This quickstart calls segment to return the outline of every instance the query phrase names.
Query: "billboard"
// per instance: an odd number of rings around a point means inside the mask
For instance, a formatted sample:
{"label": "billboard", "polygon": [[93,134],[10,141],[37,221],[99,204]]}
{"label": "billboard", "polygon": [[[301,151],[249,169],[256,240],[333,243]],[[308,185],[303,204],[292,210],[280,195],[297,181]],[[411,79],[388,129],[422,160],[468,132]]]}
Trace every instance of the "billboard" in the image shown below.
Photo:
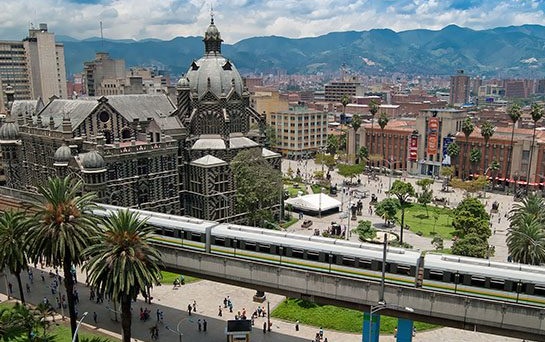
{"label": "billboard", "polygon": [[449,136],[448,136],[444,138],[443,137],[442,154],[443,158],[442,163],[442,165],[450,165],[451,163],[451,159],[447,152],[448,146],[454,142],[454,141],[453,137]]}
{"label": "billboard", "polygon": [[417,135],[413,135],[410,137],[409,152],[409,161],[417,161],[418,159],[418,137]]}
{"label": "billboard", "polygon": [[437,154],[438,144],[439,119],[436,117],[430,117],[428,120],[428,127],[427,150],[427,154],[429,155],[433,155]]}

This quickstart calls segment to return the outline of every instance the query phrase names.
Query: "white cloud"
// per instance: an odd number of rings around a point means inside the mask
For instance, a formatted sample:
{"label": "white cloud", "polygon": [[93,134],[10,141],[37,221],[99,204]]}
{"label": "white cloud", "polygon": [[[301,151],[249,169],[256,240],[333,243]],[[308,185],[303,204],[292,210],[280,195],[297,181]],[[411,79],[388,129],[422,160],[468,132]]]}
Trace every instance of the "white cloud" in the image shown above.
{"label": "white cloud", "polygon": [[[237,0],[223,1],[217,0],[213,3],[216,22],[226,42],[231,43],[249,37],[275,34],[290,37],[315,36],[333,31],[356,30],[366,30],[374,28],[390,28],[397,31],[418,28],[439,29],[447,25],[452,24],[478,29],[502,26],[528,24],[545,24],[544,3],[539,0],[506,0],[502,1],[448,0],[305,0]],[[104,34],[107,38],[119,39],[133,38],[137,39],[150,38],[171,39],[177,36],[202,35],[209,22],[210,2],[202,0],[19,0],[0,2],[0,39],[22,39],[26,34],[30,23],[46,22],[52,32],[79,38],[99,36],[99,21],[103,20]]]}

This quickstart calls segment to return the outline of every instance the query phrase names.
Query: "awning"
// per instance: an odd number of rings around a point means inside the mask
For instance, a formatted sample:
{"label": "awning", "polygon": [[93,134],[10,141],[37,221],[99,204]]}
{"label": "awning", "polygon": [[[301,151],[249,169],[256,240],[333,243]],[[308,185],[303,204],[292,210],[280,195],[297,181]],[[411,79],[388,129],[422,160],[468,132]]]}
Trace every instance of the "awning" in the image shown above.
{"label": "awning", "polygon": [[326,211],[332,209],[336,208],[340,208],[341,202],[323,193],[313,194],[286,199],[284,203],[292,205],[296,209],[312,212]]}

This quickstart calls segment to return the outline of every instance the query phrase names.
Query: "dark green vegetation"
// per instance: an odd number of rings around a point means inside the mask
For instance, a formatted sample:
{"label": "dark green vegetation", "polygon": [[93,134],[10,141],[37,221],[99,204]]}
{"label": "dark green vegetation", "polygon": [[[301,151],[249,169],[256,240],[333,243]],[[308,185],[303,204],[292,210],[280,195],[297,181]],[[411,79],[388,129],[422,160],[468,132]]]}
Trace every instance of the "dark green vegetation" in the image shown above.
{"label": "dark green vegetation", "polygon": [[[465,69],[470,74],[486,74],[497,75],[497,70],[502,70],[502,76],[527,76],[536,77],[544,75],[541,47],[545,45],[545,27],[536,25],[511,26],[477,31],[452,25],[437,31],[421,29],[397,32],[387,29],[376,29],[360,32],[353,31],[329,33],[318,37],[295,39],[275,36],[247,38],[233,45],[223,44],[222,52],[228,58],[234,61],[239,70],[256,73],[282,69],[290,73],[310,73],[336,71],[344,62],[352,70],[369,74],[389,72],[442,75],[450,74],[457,69]],[[58,41],[64,41],[67,71],[75,72],[80,71],[84,61],[94,60],[96,51],[107,51],[115,58],[125,59],[127,66],[161,64],[173,74],[185,73],[192,60],[202,56],[202,37],[178,37],[168,41],[149,39],[139,41],[125,40],[105,40],[103,44],[99,37],[78,41],[71,38],[58,36]],[[228,31],[228,27],[217,21],[219,31]],[[539,61],[529,63],[524,61],[533,56]],[[375,63],[363,63],[362,56]]]}
{"label": "dark green vegetation", "polygon": [[[175,279],[180,279],[180,274],[178,273],[174,273],[165,271],[161,271],[161,277],[162,275],[161,283],[163,286],[167,285],[171,285],[173,284]],[[195,282],[202,280],[200,279],[195,277],[184,275],[184,280],[186,285],[187,284]]]}
{"label": "dark green vegetation", "polygon": [[[363,321],[363,312],[329,305],[321,305],[298,299],[287,299],[278,305],[271,313],[273,317],[295,322],[297,319],[301,323],[333,330],[355,333],[361,333]],[[393,334],[394,329],[397,325],[397,318],[381,316],[381,333]],[[418,331],[428,330],[439,327],[428,323],[415,322],[415,326]]]}
{"label": "dark green vegetation", "polygon": [[453,212],[454,218],[452,224],[455,230],[454,235],[457,238],[452,247],[452,254],[482,258],[490,255],[491,251],[488,242],[491,232],[489,224],[490,217],[482,203],[477,199],[473,197],[466,197]]}
{"label": "dark green vegetation", "polygon": [[518,262],[527,264],[538,265],[545,263],[545,212],[543,209],[545,205],[543,198],[533,194],[523,199],[521,203],[516,203],[510,213],[510,227],[507,236],[507,246],[514,262]]}

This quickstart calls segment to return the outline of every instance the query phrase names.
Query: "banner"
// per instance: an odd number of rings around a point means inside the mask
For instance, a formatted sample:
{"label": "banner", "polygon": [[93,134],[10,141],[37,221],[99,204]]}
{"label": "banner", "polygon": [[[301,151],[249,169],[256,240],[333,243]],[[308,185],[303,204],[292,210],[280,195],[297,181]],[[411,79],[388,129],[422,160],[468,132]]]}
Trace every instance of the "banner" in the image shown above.
{"label": "banner", "polygon": [[427,147],[427,154],[429,155],[433,155],[437,154],[438,138],[437,133],[430,133],[428,134]]}
{"label": "banner", "polygon": [[409,152],[409,161],[417,161],[418,159],[418,137],[417,135],[413,135],[410,137]]}
{"label": "banner", "polygon": [[428,119],[428,132],[431,133],[437,133],[439,128],[439,119],[436,117],[432,117]]}

